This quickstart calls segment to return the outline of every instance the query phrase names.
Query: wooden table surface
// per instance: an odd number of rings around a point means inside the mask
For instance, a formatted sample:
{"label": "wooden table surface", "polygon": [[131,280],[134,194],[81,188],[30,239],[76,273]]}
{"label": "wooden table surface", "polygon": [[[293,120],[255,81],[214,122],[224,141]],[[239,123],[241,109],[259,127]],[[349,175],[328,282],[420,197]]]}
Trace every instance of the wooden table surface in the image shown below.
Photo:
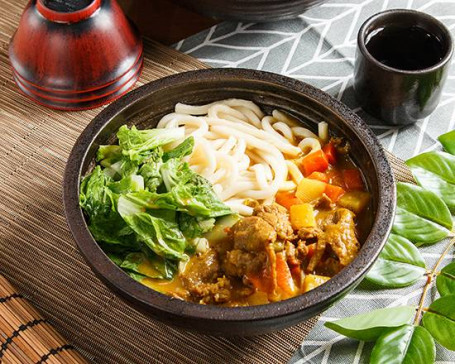
{"label": "wooden table surface", "polygon": [[167,0],[117,0],[129,17],[136,25],[139,29],[142,35],[158,41],[166,45],[170,45],[210,27],[220,21],[205,17],[186,9]]}

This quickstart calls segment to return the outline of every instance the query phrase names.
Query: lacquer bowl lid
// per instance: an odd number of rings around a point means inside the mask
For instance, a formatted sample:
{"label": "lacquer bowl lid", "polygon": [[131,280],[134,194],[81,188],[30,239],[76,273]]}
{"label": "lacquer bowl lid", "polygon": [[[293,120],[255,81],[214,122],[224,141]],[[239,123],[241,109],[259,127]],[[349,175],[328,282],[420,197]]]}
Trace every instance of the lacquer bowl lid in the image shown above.
{"label": "lacquer bowl lid", "polygon": [[115,0],[31,0],[25,9],[16,32],[10,41],[9,54],[14,80],[22,91],[36,102],[52,108],[66,110],[76,110],[93,108],[109,102],[119,97],[129,90],[138,79],[142,66],[143,48],[141,39],[136,29],[128,20]]}

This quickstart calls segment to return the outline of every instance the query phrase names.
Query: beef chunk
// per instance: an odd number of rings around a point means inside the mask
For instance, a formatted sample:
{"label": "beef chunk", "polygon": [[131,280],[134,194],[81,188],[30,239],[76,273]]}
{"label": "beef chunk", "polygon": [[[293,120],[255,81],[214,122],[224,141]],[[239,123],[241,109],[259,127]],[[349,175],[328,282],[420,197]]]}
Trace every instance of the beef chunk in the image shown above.
{"label": "beef chunk", "polygon": [[300,260],[302,260],[306,258],[309,252],[309,248],[305,241],[303,240],[299,240],[297,244],[297,258]]}
{"label": "beef chunk", "polygon": [[316,209],[322,209],[327,210],[332,209],[336,206],[335,205],[328,196],[324,193],[321,197],[314,201],[313,203]]}
{"label": "beef chunk", "polygon": [[290,240],[294,238],[293,230],[288,216],[287,210],[279,204],[274,203],[270,205],[261,205],[257,206],[254,210],[254,215],[263,219],[273,227],[279,239],[284,240]]}
{"label": "beef chunk", "polygon": [[287,263],[291,266],[296,266],[301,264],[301,261],[297,258],[298,254],[298,252],[295,246],[292,242],[288,241],[285,244],[285,248]]}
{"label": "beef chunk", "polygon": [[266,262],[267,258],[265,251],[257,252],[258,253],[245,252],[245,251],[236,249],[231,251],[227,252],[224,258],[222,263],[222,267],[225,273],[230,276],[242,277],[250,273],[254,273],[258,272],[262,270]]}
{"label": "beef chunk", "polygon": [[307,271],[308,273],[312,273],[320,262],[325,252],[325,251],[327,244],[327,240],[326,236],[322,231],[318,236],[318,237],[315,250],[313,254],[307,267]]}
{"label": "beef chunk", "polygon": [[261,218],[254,216],[244,218],[239,221],[231,228],[231,232],[234,242],[234,249],[238,249],[251,252],[258,251],[263,251],[267,245],[276,241],[277,234],[271,225]]}
{"label": "beef chunk", "polygon": [[319,213],[316,218],[321,230],[317,235],[317,242],[315,252],[311,259],[307,268],[307,272],[313,272],[321,260],[328,244],[342,266],[348,265],[356,256],[360,247],[355,231],[354,213],[347,209],[343,208],[338,209]]}
{"label": "beef chunk", "polygon": [[357,239],[355,231],[354,213],[347,209],[341,208],[335,211],[334,216],[334,220],[335,224],[326,226],[324,233],[328,242],[329,242],[333,251],[336,255],[343,266],[348,265],[354,259],[358,252],[360,245]]}
{"label": "beef chunk", "polygon": [[229,278],[224,277],[217,278],[217,283],[204,283],[200,284],[193,289],[190,293],[196,298],[200,298],[199,303],[210,304],[217,303],[221,303],[228,302],[231,298],[231,292],[232,288]]}
{"label": "beef chunk", "polygon": [[181,275],[181,278],[184,286],[188,291],[192,299],[201,303],[220,303],[229,301],[231,296],[231,285],[229,279],[220,276],[220,265],[218,260],[217,253],[211,249],[201,255],[192,257],[185,270]]}
{"label": "beef chunk", "polygon": [[215,281],[218,276],[219,272],[220,266],[217,255],[215,251],[211,249],[201,255],[192,257],[185,270],[181,275],[182,280],[186,288],[190,290],[195,286],[201,283],[211,283]]}
{"label": "beef chunk", "polygon": [[298,232],[298,237],[303,240],[307,240],[314,239],[318,237],[318,234],[322,231],[318,228],[314,227],[303,227],[305,228],[300,228]]}

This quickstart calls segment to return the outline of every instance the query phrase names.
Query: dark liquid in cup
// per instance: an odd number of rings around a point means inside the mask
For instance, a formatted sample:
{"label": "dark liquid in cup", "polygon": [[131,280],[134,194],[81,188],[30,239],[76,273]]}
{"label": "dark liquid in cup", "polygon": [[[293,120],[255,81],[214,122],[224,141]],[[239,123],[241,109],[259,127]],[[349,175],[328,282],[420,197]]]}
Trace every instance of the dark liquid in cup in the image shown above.
{"label": "dark liquid in cup", "polygon": [[406,27],[402,27],[390,25],[380,30],[371,36],[367,41],[366,46],[371,55],[380,62],[387,66],[402,70],[418,70],[428,68],[438,63],[444,56],[444,48],[442,43],[437,37],[418,26]]}

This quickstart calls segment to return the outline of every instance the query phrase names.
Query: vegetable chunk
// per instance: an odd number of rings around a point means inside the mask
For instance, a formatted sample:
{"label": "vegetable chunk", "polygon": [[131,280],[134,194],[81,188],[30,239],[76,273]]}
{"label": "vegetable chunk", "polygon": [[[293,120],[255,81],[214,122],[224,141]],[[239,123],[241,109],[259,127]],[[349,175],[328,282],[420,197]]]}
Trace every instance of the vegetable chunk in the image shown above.
{"label": "vegetable chunk", "polygon": [[325,191],[326,187],[326,183],[316,180],[307,178],[303,178],[299,184],[297,188],[296,197],[300,199],[304,203],[308,203],[313,201],[322,196]]}
{"label": "vegetable chunk", "polygon": [[308,227],[315,227],[316,223],[314,215],[314,209],[312,205],[305,203],[306,204],[295,205],[291,206],[290,213],[290,217],[291,223],[293,228],[297,230],[301,228]]}

